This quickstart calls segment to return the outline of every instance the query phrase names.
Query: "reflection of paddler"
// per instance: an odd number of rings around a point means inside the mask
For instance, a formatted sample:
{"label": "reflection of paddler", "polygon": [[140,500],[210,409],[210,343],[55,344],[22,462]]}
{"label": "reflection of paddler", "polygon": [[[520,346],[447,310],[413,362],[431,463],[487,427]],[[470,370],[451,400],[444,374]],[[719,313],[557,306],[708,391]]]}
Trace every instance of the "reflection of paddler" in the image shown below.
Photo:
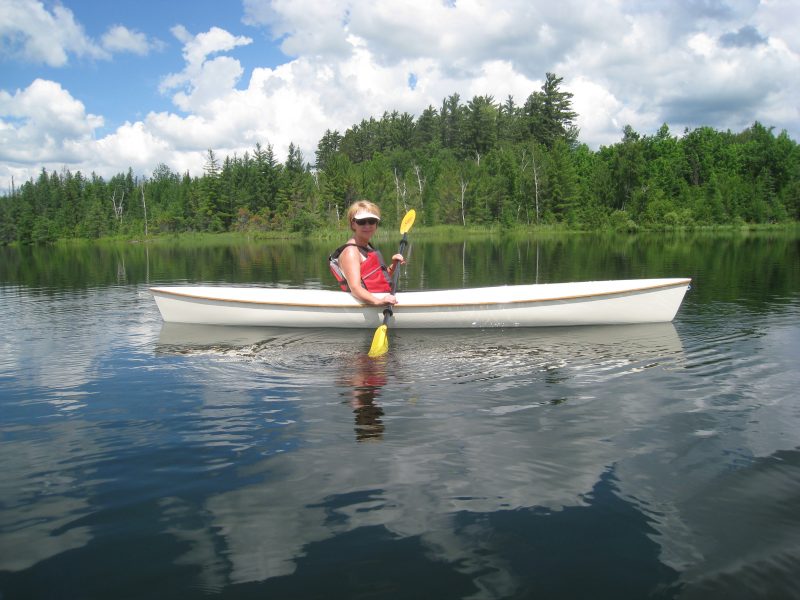
{"label": "reflection of paddler", "polygon": [[385,361],[371,359],[363,355],[359,355],[354,360],[355,369],[343,380],[344,384],[351,387],[349,404],[353,409],[357,441],[381,440],[385,427],[382,420],[384,412],[381,406],[375,402],[380,395],[381,388],[386,384]]}

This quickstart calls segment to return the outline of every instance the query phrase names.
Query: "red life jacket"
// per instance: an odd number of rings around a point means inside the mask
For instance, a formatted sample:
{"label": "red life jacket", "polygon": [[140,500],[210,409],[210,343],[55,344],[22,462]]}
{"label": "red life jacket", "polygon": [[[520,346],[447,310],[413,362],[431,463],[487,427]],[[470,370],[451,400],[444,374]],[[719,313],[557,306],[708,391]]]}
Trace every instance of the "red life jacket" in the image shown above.
{"label": "red life jacket", "polygon": [[338,248],[329,256],[329,263],[330,269],[343,291],[349,292],[350,288],[338,262],[341,253],[347,246],[356,246],[366,259],[360,263],[361,282],[363,287],[372,293],[391,292],[391,279],[381,253],[370,245],[362,246],[356,244],[348,243]]}

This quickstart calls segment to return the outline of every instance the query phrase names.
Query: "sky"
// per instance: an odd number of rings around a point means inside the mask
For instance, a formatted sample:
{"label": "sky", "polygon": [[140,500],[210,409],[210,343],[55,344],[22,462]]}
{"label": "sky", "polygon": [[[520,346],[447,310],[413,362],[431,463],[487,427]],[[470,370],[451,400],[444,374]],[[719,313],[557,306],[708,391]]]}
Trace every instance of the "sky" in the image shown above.
{"label": "sky", "polygon": [[800,141],[800,0],[423,0],[0,0],[0,195],[45,169],[109,177],[132,168],[135,175],[150,176],[162,162],[176,172],[201,175],[209,148],[221,157],[252,153],[256,143],[272,145],[278,160],[285,161],[289,144],[294,143],[312,164],[317,144],[327,128],[342,133],[362,120],[396,110],[418,116],[428,106],[440,107],[443,99],[457,92],[464,103],[476,95],[491,95],[499,103],[511,96],[518,105],[541,86],[548,71],[563,78],[562,89],[572,92],[581,141],[593,149],[620,141],[625,124],[651,136],[666,122],[674,136],[703,125],[738,132],[758,121]]}

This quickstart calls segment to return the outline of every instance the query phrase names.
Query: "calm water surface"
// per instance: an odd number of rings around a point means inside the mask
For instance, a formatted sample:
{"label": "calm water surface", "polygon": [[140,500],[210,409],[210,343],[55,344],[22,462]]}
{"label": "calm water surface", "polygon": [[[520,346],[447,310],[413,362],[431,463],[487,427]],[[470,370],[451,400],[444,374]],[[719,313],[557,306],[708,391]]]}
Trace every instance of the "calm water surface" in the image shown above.
{"label": "calm water surface", "polygon": [[[390,331],[391,351],[380,361],[365,358],[372,332],[177,326],[163,325],[147,286],[188,281],[334,288],[323,261],[328,246],[272,243],[212,247],[128,245],[116,248],[0,250],[0,460],[0,598],[788,598],[800,596],[800,385],[800,251],[794,233],[729,236],[574,237],[521,240],[480,238],[457,242],[415,241],[401,290],[613,278],[687,276],[695,280],[674,323],[642,326],[469,331]],[[390,237],[381,244],[387,252],[397,242]]]}

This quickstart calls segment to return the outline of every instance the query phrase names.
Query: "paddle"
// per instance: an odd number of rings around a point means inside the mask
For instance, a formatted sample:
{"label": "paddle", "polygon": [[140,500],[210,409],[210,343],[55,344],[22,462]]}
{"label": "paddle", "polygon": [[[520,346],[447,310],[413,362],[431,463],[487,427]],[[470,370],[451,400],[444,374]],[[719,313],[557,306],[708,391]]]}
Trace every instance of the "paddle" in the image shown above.
{"label": "paddle", "polygon": [[[391,306],[387,306],[383,311],[383,323],[376,329],[368,356],[372,358],[378,357],[388,352],[388,319],[393,313]],[[414,208],[407,212],[402,221],[400,227],[400,232],[402,236],[399,247],[399,253],[403,254],[407,244],[407,233],[411,228],[414,222],[416,214]],[[399,264],[394,271],[391,284],[391,295],[396,293],[399,276]]]}

